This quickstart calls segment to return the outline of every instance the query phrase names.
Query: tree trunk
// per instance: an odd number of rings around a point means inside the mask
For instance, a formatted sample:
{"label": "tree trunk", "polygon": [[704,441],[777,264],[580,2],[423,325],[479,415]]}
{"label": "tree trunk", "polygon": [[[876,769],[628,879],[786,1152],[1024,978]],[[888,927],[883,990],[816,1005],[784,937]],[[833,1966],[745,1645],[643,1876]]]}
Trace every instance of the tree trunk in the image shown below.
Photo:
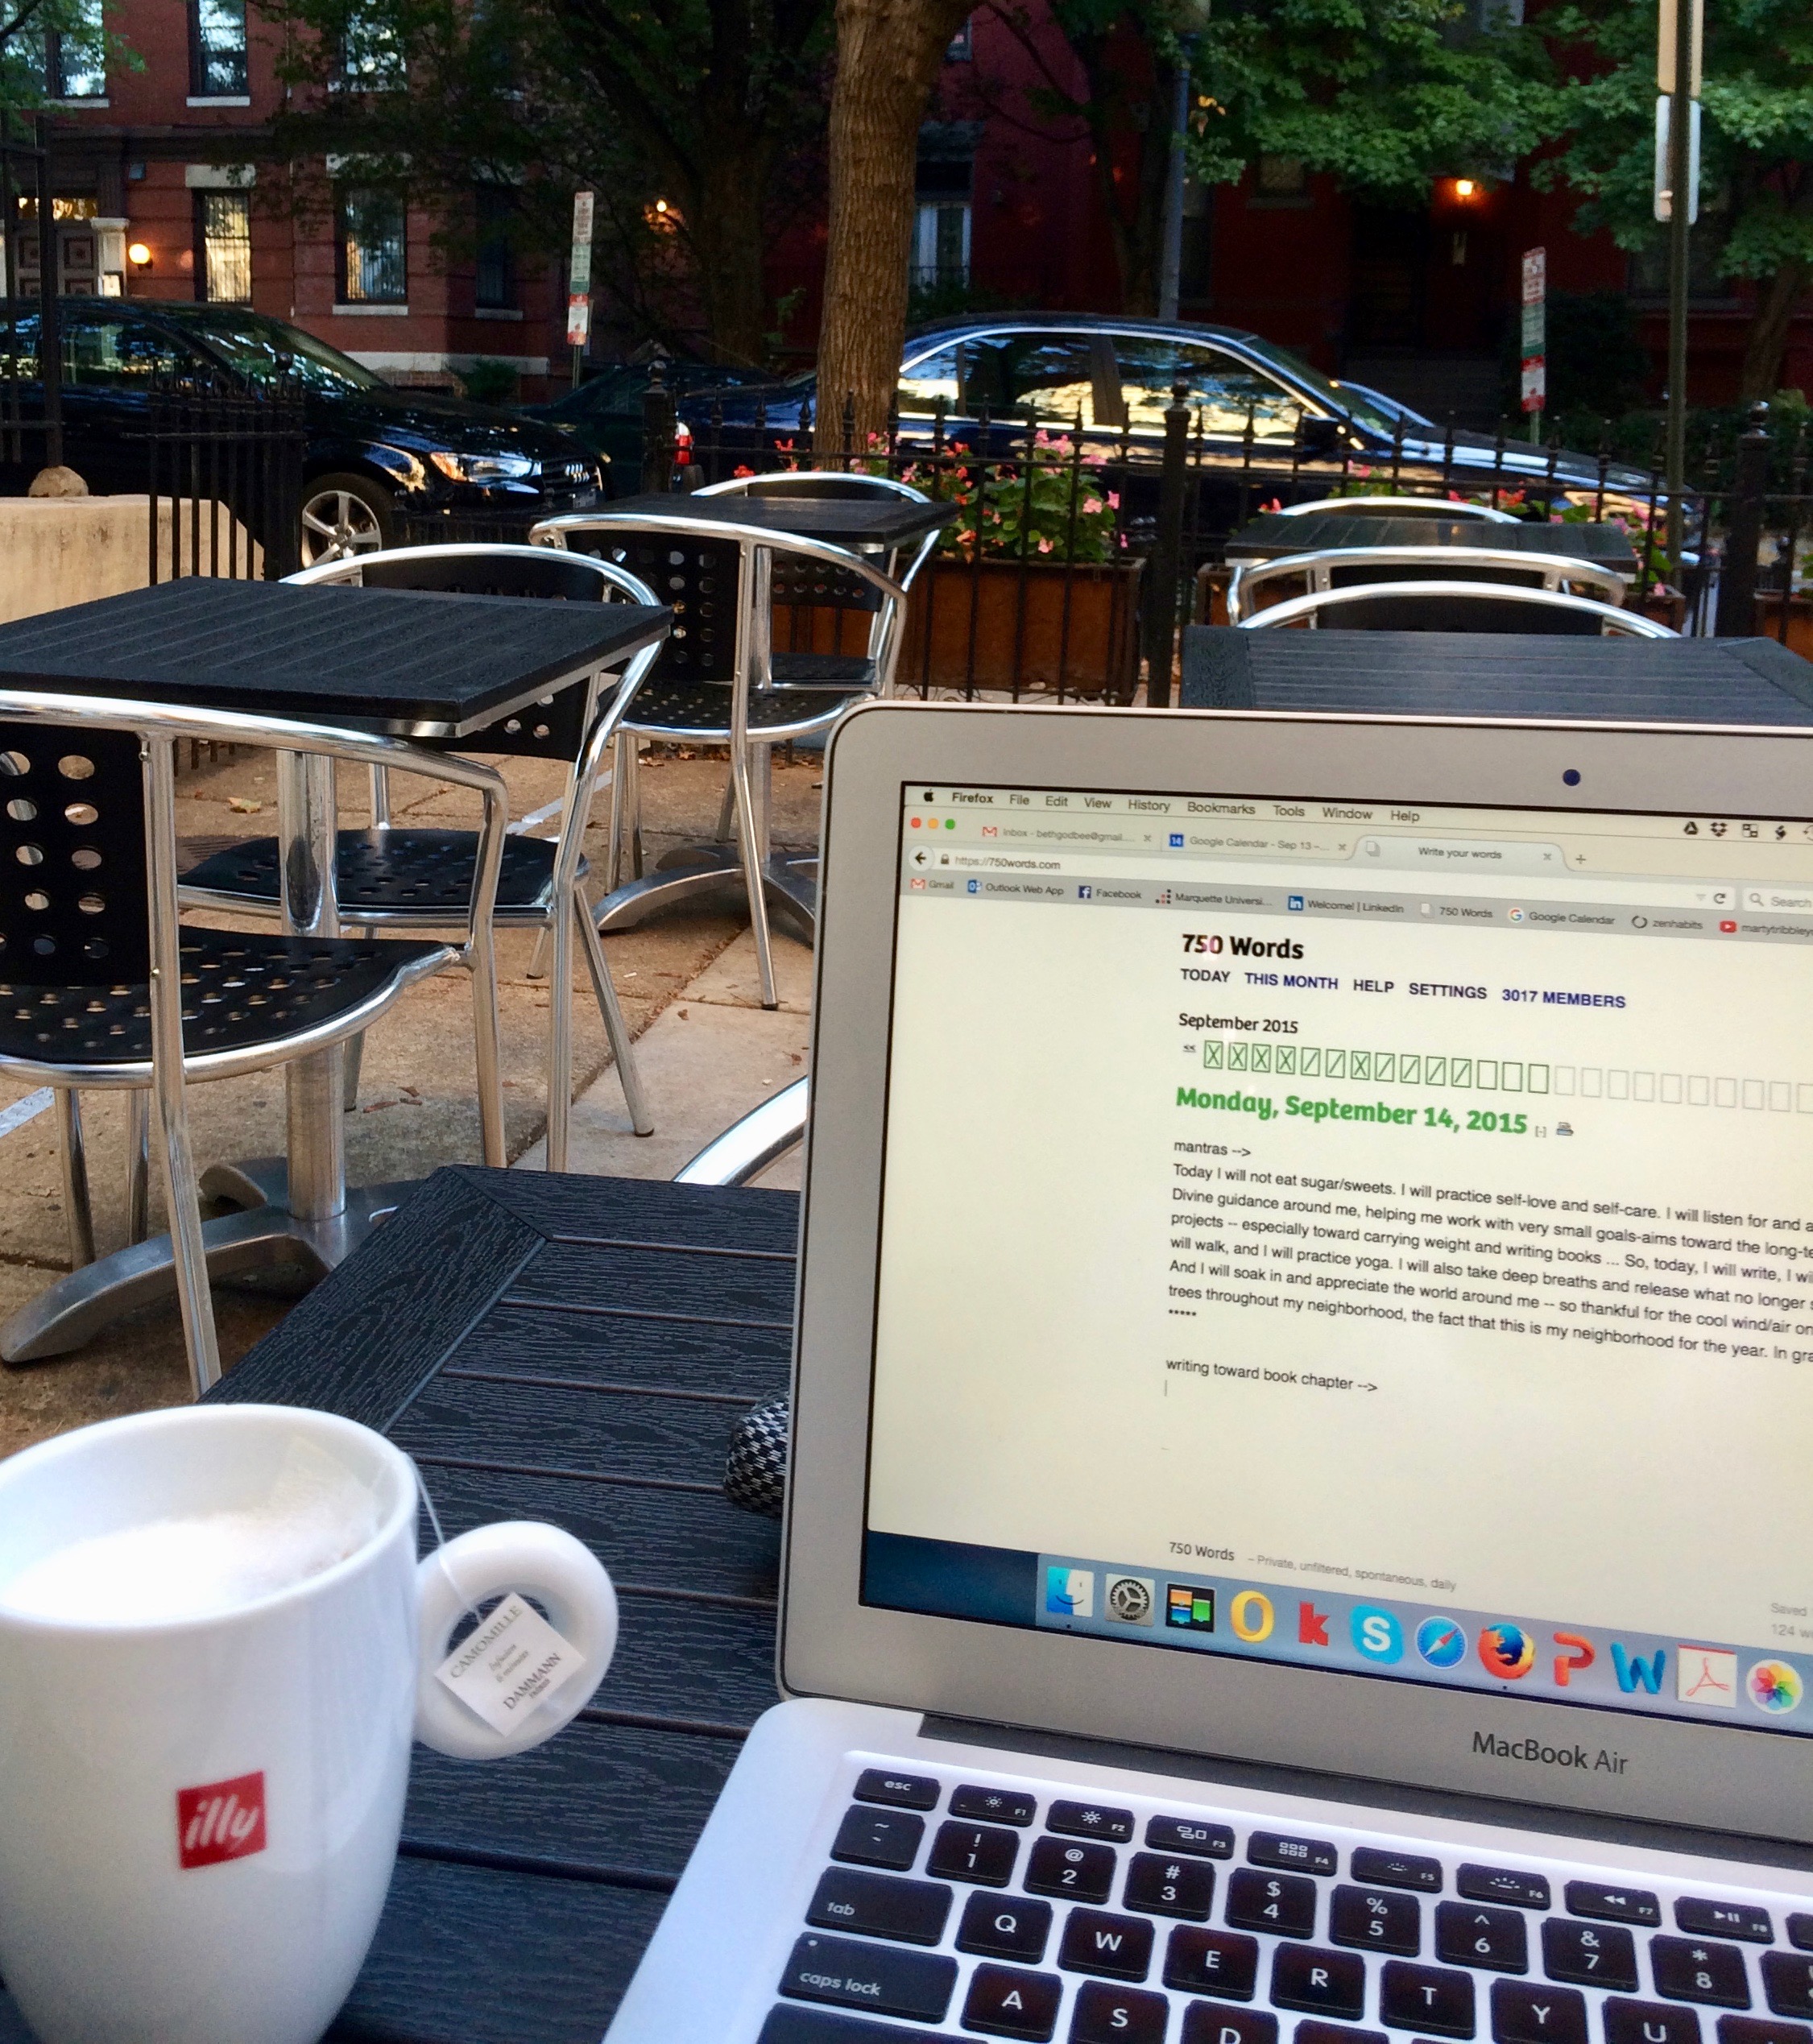
{"label": "tree trunk", "polygon": [[837,66],[830,114],[828,244],[820,347],[815,446],[822,457],[842,452],[846,394],[854,398],[855,445],[884,430],[897,384],[906,321],[918,131],[947,45],[971,10],[974,0],[836,0]]}
{"label": "tree trunk", "polygon": [[1779,386],[1792,317],[1813,275],[1806,263],[1789,261],[1775,271],[1761,289],[1749,335],[1741,374],[1740,399],[1745,403],[1773,397]]}
{"label": "tree trunk", "polygon": [[745,149],[712,159],[704,167],[695,213],[685,224],[694,255],[703,314],[714,358],[728,364],[755,367],[763,363],[768,319],[764,267],[768,242],[767,201],[772,149],[758,139]]}

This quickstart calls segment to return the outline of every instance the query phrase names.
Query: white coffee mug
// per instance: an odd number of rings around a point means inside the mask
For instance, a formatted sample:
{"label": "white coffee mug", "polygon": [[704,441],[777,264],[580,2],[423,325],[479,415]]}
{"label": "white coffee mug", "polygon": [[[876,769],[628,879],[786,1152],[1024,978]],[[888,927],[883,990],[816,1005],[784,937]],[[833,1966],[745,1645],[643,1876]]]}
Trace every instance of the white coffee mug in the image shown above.
{"label": "white coffee mug", "polygon": [[[526,1521],[482,1527],[416,1562],[417,1483],[412,1463],[387,1440],[351,1421],[299,1408],[223,1405],[155,1412],[103,1423],[48,1441],[0,1463],[0,1974],[43,2044],[314,2044],[349,1993],[376,1928],[397,1852],[412,1733],[443,1752],[476,1758],[522,1751],[553,1736],[588,1701],[612,1657],[618,1617],[609,1575],[585,1547],[557,1528]],[[341,1553],[304,1578],[205,1616],[149,1620],[130,1610],[83,1618],[32,1607],[25,1584],[52,1583],[75,1542],[130,1536],[94,1554],[119,1555],[118,1601],[156,1603],[172,1528],[226,1512],[246,1563]],[[469,1609],[513,1591],[540,1607],[568,1650],[553,1693],[536,1699],[536,1663],[493,1686],[525,1713],[500,1732],[437,1678],[454,1629]]]}

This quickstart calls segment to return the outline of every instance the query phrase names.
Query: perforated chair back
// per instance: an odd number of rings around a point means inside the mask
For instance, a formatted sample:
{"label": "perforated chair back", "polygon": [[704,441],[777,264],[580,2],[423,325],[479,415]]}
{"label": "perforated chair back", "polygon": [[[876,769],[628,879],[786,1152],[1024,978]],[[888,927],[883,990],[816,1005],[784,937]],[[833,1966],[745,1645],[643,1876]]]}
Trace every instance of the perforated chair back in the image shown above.
{"label": "perforated chair back", "polygon": [[143,982],[149,975],[144,791],[138,738],[118,730],[0,721],[0,979],[19,984],[85,986]]}
{"label": "perforated chair back", "polygon": [[[604,561],[536,547],[499,544],[455,544],[393,549],[344,557],[305,569],[287,580],[299,584],[342,584],[432,594],[596,602],[619,595],[644,603],[654,600],[639,581]],[[571,762],[588,730],[589,689],[571,685],[460,739],[429,739],[414,741],[428,750],[543,757]]]}
{"label": "perforated chair back", "polygon": [[1618,635],[1649,639],[1672,639],[1679,635],[1638,613],[1557,591],[1461,581],[1378,583],[1345,590],[1314,590],[1263,610],[1242,621],[1239,629],[1251,631],[1306,625],[1326,629],[1507,633],[1548,635]]}
{"label": "perforated chair back", "polygon": [[735,542],[710,538],[709,527],[698,533],[640,533],[624,527],[611,528],[571,528],[548,546],[635,576],[674,613],[675,623],[653,668],[652,678],[660,681],[709,682],[729,687],[735,681],[737,614],[743,569],[741,550]]}
{"label": "perforated chair back", "polygon": [[1507,550],[1482,544],[1402,547],[1360,546],[1283,555],[1266,562],[1238,564],[1230,578],[1227,599],[1230,623],[1240,623],[1252,611],[1257,592],[1273,583],[1300,580],[1312,591],[1363,586],[1388,581],[1398,584],[1460,580],[1556,590],[1564,586],[1614,605],[1621,604],[1627,590],[1626,579],[1612,569],[1563,554]]}

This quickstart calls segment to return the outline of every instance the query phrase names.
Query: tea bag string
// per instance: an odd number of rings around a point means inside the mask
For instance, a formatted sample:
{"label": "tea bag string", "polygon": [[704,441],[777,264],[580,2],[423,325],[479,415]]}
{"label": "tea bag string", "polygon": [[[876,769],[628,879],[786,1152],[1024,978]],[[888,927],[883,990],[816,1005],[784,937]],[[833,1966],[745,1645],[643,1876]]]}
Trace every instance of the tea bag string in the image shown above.
{"label": "tea bag string", "polygon": [[420,1467],[412,1457],[408,1459],[416,1479],[419,1494],[426,1511],[436,1539],[434,1558],[442,1575],[458,1600],[461,1616],[477,1616],[477,1605],[458,1583],[446,1558],[448,1544],[433,1496]]}

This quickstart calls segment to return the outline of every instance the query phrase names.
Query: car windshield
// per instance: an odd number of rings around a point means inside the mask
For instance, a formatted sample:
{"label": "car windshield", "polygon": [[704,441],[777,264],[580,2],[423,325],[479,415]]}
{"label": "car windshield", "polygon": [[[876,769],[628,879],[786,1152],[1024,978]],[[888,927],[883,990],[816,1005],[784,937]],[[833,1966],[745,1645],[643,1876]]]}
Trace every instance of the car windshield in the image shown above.
{"label": "car windshield", "polygon": [[239,374],[255,383],[273,383],[286,369],[298,375],[308,390],[331,396],[383,387],[383,379],[328,344],[286,323],[246,312],[222,310],[184,318],[183,329],[195,332]]}
{"label": "car windshield", "polygon": [[1252,354],[1278,366],[1324,402],[1330,409],[1343,413],[1368,429],[1389,438],[1393,432],[1397,416],[1356,390],[1330,379],[1292,350],[1247,335],[1242,337],[1242,345]]}

